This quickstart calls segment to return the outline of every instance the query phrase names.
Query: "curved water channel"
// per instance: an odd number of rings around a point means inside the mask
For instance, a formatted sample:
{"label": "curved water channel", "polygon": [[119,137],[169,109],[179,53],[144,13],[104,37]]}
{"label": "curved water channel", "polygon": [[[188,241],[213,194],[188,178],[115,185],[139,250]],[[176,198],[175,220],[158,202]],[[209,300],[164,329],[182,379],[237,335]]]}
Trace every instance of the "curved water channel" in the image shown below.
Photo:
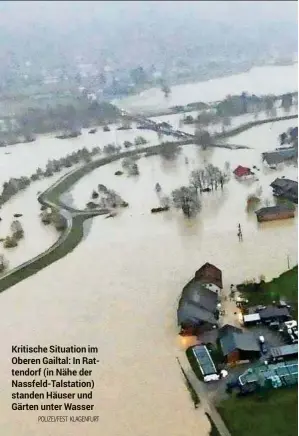
{"label": "curved water channel", "polygon": [[[168,162],[157,156],[139,159],[140,177],[114,176],[115,170],[120,168],[120,161],[101,168],[80,180],[71,190],[74,203],[81,208],[88,201],[92,190],[101,182],[120,193],[131,206],[113,219],[95,218],[86,223],[88,230],[85,238],[74,251],[64,258],[1,294],[0,316],[2,331],[2,353],[0,377],[0,402],[2,409],[0,424],[3,435],[36,436],[62,436],[87,434],[93,436],[103,433],[108,436],[159,436],[164,435],[181,436],[193,433],[208,435],[210,426],[201,409],[194,409],[183,381],[175,358],[184,347],[177,335],[176,318],[176,304],[182,288],[197,268],[207,261],[222,268],[225,286],[264,274],[268,278],[275,277],[287,268],[287,255],[292,266],[297,263],[296,237],[297,233],[297,219],[258,225],[254,216],[245,212],[246,194],[262,184],[264,200],[272,197],[268,185],[276,176],[285,175],[296,180],[297,170],[293,165],[276,171],[262,170],[260,152],[275,149],[278,134],[294,124],[294,119],[257,127],[230,139],[234,143],[243,143],[253,149],[233,151],[223,149],[203,150],[191,145],[184,147],[176,161]],[[24,344],[95,345],[99,347],[99,363],[92,373],[96,384],[94,403],[100,424],[36,424],[36,412],[12,412],[10,408],[11,400],[10,349],[12,344]],[[259,181],[251,185],[239,183],[233,179],[220,191],[202,196],[202,210],[198,218],[188,221],[177,211],[155,215],[150,214],[150,209],[159,203],[153,186],[159,181],[166,195],[176,187],[186,183],[191,170],[207,161],[222,167],[227,160],[232,168],[236,165],[257,165],[260,169]],[[95,137],[85,135],[80,140],[80,148],[89,142],[96,146]],[[238,222],[242,224],[244,240],[240,245],[236,235]],[[58,150],[65,142],[54,140]],[[44,244],[33,237],[38,244]],[[189,163],[184,163],[187,155]]]}

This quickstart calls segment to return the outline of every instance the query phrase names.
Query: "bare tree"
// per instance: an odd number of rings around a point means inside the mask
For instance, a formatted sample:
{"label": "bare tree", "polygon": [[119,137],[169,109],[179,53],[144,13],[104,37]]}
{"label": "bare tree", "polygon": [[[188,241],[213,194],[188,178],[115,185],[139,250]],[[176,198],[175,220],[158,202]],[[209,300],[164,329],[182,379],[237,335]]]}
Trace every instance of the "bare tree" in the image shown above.
{"label": "bare tree", "polygon": [[282,107],[284,111],[288,113],[290,110],[293,103],[293,99],[292,94],[288,93],[289,94],[284,94],[282,97],[281,107]]}
{"label": "bare tree", "polygon": [[196,191],[193,187],[189,186],[184,186],[179,188],[172,191],[172,197],[173,203],[175,207],[182,210],[185,216],[190,217],[194,215],[201,210],[201,203],[199,199]]}
{"label": "bare tree", "polygon": [[205,130],[201,130],[198,128],[195,129],[195,134],[197,142],[198,143],[204,148],[205,148],[211,145],[211,136],[209,132]]}
{"label": "bare tree", "polygon": [[193,170],[190,175],[189,180],[191,186],[193,186],[196,190],[197,192],[198,188],[201,192],[204,187],[205,187],[206,181],[205,173],[203,169],[199,169],[197,170]]}
{"label": "bare tree", "polygon": [[[202,191],[206,189],[217,190],[220,185],[223,189],[224,184],[228,182],[229,178],[229,172],[222,171],[217,167],[213,166],[212,164],[208,164],[204,169],[200,169],[192,171],[189,179],[191,186],[198,190]],[[226,167],[227,165],[230,163],[226,163]]]}
{"label": "bare tree", "polygon": [[232,126],[231,125],[231,118],[227,116],[226,116],[222,118],[222,130],[225,131],[226,127]]}
{"label": "bare tree", "polygon": [[160,202],[161,206],[164,207],[169,207],[171,202],[170,198],[166,196],[162,196],[164,197],[161,197]]}
{"label": "bare tree", "polygon": [[165,143],[161,148],[160,154],[166,159],[173,159],[177,157],[181,150],[181,148],[171,143]]}

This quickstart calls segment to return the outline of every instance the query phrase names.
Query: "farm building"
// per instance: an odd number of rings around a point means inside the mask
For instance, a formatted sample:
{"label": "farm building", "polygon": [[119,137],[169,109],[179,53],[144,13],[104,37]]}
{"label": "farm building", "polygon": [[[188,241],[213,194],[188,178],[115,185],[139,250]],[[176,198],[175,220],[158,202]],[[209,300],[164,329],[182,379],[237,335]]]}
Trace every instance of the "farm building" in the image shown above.
{"label": "farm building", "polygon": [[242,387],[250,385],[255,385],[257,390],[259,387],[268,389],[279,388],[285,386],[290,386],[294,385],[298,383],[298,361],[294,360],[287,363],[267,364],[259,365],[253,368],[250,368],[241,375],[239,377],[239,385]]}
{"label": "farm building", "polygon": [[253,314],[248,314],[243,316],[243,320],[244,326],[256,325],[257,323],[261,322],[261,319],[259,313],[251,313]]}
{"label": "farm building", "polygon": [[294,160],[297,158],[297,150],[294,148],[288,148],[288,149],[272,152],[268,152],[262,153],[262,159],[264,163],[265,164],[270,167],[275,167],[280,164],[286,162]]}
{"label": "farm building", "polygon": [[276,361],[292,359],[297,358],[298,354],[298,344],[293,344],[289,345],[284,345],[280,347],[275,347],[270,349],[270,358],[272,361]]}
{"label": "farm building", "polygon": [[230,330],[226,332],[226,334],[222,335],[219,340],[222,351],[226,361],[229,363],[233,363],[244,360],[252,360],[260,358],[260,346],[254,334],[247,332],[238,332]]}
{"label": "farm building", "polygon": [[290,319],[291,319],[291,317],[288,308],[282,307],[284,308],[279,308],[275,306],[269,306],[259,312],[259,314],[260,318],[263,323],[269,323],[275,321],[284,322]]}
{"label": "farm building", "polygon": [[184,287],[179,302],[177,313],[178,326],[181,326],[181,334],[196,334],[201,329],[210,329],[218,323],[218,315],[217,306],[219,301],[217,293],[210,290],[202,284],[193,279]]}
{"label": "farm building", "polygon": [[297,204],[298,202],[298,183],[299,182],[284,178],[277,178],[270,184],[270,188],[271,186],[273,190],[273,195],[277,197],[282,197],[292,201]]}
{"label": "farm building", "polygon": [[207,288],[216,292],[221,292],[219,291],[223,288],[222,277],[222,272],[220,269],[213,265],[209,263],[205,263],[201,268],[196,271],[194,279],[199,282],[205,285]]}
{"label": "farm building", "polygon": [[252,177],[254,174],[251,170],[250,168],[244,167],[239,165],[233,172],[235,176],[238,180],[244,180]]}
{"label": "farm building", "polygon": [[217,375],[217,370],[208,350],[205,345],[197,345],[193,347],[192,346],[192,351],[197,362],[203,377],[214,375]]}
{"label": "farm building", "polygon": [[255,212],[257,217],[258,222],[261,222],[277,220],[292,218],[294,218],[295,214],[295,210],[294,206],[290,205],[276,205],[278,206],[266,207],[262,208],[258,210]]}
{"label": "farm building", "polygon": [[219,327],[218,333],[218,337],[219,339],[224,336],[232,332],[241,333],[242,333],[242,329],[239,328],[235,326],[229,324],[225,324],[225,325],[220,328]]}

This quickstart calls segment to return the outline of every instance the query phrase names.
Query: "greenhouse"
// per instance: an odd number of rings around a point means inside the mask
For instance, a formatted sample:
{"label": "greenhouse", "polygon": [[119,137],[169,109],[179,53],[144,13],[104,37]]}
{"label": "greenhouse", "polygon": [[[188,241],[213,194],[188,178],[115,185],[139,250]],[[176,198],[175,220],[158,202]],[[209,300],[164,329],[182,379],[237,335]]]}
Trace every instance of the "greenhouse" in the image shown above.
{"label": "greenhouse", "polygon": [[293,360],[295,361],[283,362],[275,364],[265,364],[249,369],[245,372],[239,377],[239,382],[241,386],[244,386],[252,383],[258,386],[268,388],[279,388],[285,386],[290,386],[294,385],[298,383],[298,360]]}

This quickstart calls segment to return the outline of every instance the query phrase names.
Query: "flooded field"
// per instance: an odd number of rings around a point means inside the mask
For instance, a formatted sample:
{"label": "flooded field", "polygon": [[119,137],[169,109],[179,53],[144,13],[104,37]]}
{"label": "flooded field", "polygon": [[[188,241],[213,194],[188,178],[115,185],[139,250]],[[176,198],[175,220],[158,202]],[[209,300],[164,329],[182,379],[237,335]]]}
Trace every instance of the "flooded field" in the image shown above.
{"label": "flooded field", "polygon": [[138,95],[115,101],[124,109],[137,110],[154,110],[166,108],[177,105],[183,105],[196,101],[210,102],[224,99],[229,94],[240,94],[244,91],[254,94],[280,94],[288,92],[292,92],[298,88],[297,76],[298,64],[286,66],[271,66],[257,67],[253,68],[247,72],[230,76],[197,83],[173,86],[169,97],[166,100],[160,88],[153,88]]}
{"label": "flooded field", "polygon": [[[165,115],[157,117],[151,117],[151,119],[157,122],[167,122],[177,129],[180,129],[188,133],[193,134],[195,133],[196,125],[194,124],[183,124],[181,121],[184,117],[190,115],[194,118],[198,117],[199,111],[192,111],[187,113],[181,114],[183,113],[177,114]],[[230,118],[231,124],[226,130],[237,127],[243,124],[254,121],[256,119],[254,114],[250,113]],[[293,115],[298,113],[297,107],[294,107],[286,114],[281,108],[277,108],[277,115],[275,116],[281,117],[279,116]],[[222,124],[214,124],[216,125],[210,125],[207,129],[212,133],[221,133],[223,128]],[[266,113],[262,112],[258,114],[258,120],[270,118]],[[231,138],[231,140],[234,144],[235,137]],[[296,123],[296,121],[294,120],[290,122]],[[290,121],[286,121],[287,124]]]}
{"label": "flooded field", "polygon": [[113,143],[122,146],[125,140],[133,142],[137,136],[143,136],[147,141],[149,145],[157,145],[159,142],[156,132],[150,131],[140,130],[136,128],[136,123],[132,123],[132,129],[128,130],[117,130],[117,125],[110,125],[110,132],[105,132],[99,127],[97,132],[93,135],[88,134],[88,129],[82,129],[82,135],[76,138],[58,140],[54,134],[40,135],[35,142],[24,144],[19,144],[0,148],[0,184],[12,177],[29,176],[36,171],[38,167],[44,169],[49,159],[58,159],[67,155],[84,147],[90,150],[97,145],[102,149],[106,144]]}
{"label": "flooded field", "polygon": [[[210,426],[201,408],[195,410],[183,380],[176,359],[185,347],[177,335],[176,307],[182,288],[200,266],[208,261],[222,269],[225,289],[244,280],[263,275],[270,279],[286,270],[288,255],[291,267],[297,263],[297,218],[258,225],[254,214],[246,213],[246,196],[260,185],[263,187],[263,202],[273,199],[269,185],[278,175],[297,179],[297,168],[288,165],[277,171],[262,168],[260,152],[276,148],[278,134],[295,124],[294,120],[254,128],[229,140],[233,143],[243,143],[253,149],[234,151],[216,148],[204,151],[194,145],[184,147],[175,161],[165,161],[159,156],[138,159],[140,175],[136,177],[115,176],[114,172],[122,167],[120,162],[102,167],[80,180],[69,193],[78,207],[84,207],[94,189],[100,182],[117,191],[130,206],[113,219],[98,217],[86,223],[86,236],[77,248],[67,256],[1,294],[0,317],[3,334],[0,379],[1,428],[3,435],[34,436],[79,436],[83,434],[98,436],[102,431],[107,436],[183,436],[193,434],[208,436]],[[26,344],[93,345],[99,347],[99,363],[92,374],[96,384],[94,398],[95,414],[99,416],[99,425],[85,424],[37,424],[37,412],[11,412],[10,356],[11,344]],[[159,205],[159,199],[154,189],[156,181],[160,183],[164,194],[169,195],[174,188],[188,183],[191,170],[209,162],[222,168],[227,160],[232,170],[238,165],[257,166],[258,182],[239,183],[233,177],[224,189],[202,195],[202,210],[196,218],[187,221],[179,210],[153,215],[150,209]],[[43,137],[40,142],[19,146],[20,152],[3,156],[11,159],[5,178],[33,172],[37,166],[43,167],[48,158],[60,157],[75,149],[115,142],[111,131],[103,141],[101,131],[98,136],[85,134],[78,139],[61,141]],[[44,248],[45,234],[49,233],[49,246],[56,232],[43,226],[39,231],[37,223],[32,217],[39,212],[35,192],[44,189],[38,182],[19,196],[20,203],[4,206],[0,215],[24,212],[25,244],[34,238],[34,250],[40,253]],[[242,225],[244,241],[240,243],[237,237],[237,223]],[[137,135],[152,135],[153,144],[157,144],[157,135],[152,132],[138,131]],[[132,133],[118,131],[119,140],[132,140],[121,135]],[[33,156],[28,166],[24,165],[24,156]],[[49,185],[50,179],[45,181],[45,187]],[[189,95],[189,101],[197,99]]]}

